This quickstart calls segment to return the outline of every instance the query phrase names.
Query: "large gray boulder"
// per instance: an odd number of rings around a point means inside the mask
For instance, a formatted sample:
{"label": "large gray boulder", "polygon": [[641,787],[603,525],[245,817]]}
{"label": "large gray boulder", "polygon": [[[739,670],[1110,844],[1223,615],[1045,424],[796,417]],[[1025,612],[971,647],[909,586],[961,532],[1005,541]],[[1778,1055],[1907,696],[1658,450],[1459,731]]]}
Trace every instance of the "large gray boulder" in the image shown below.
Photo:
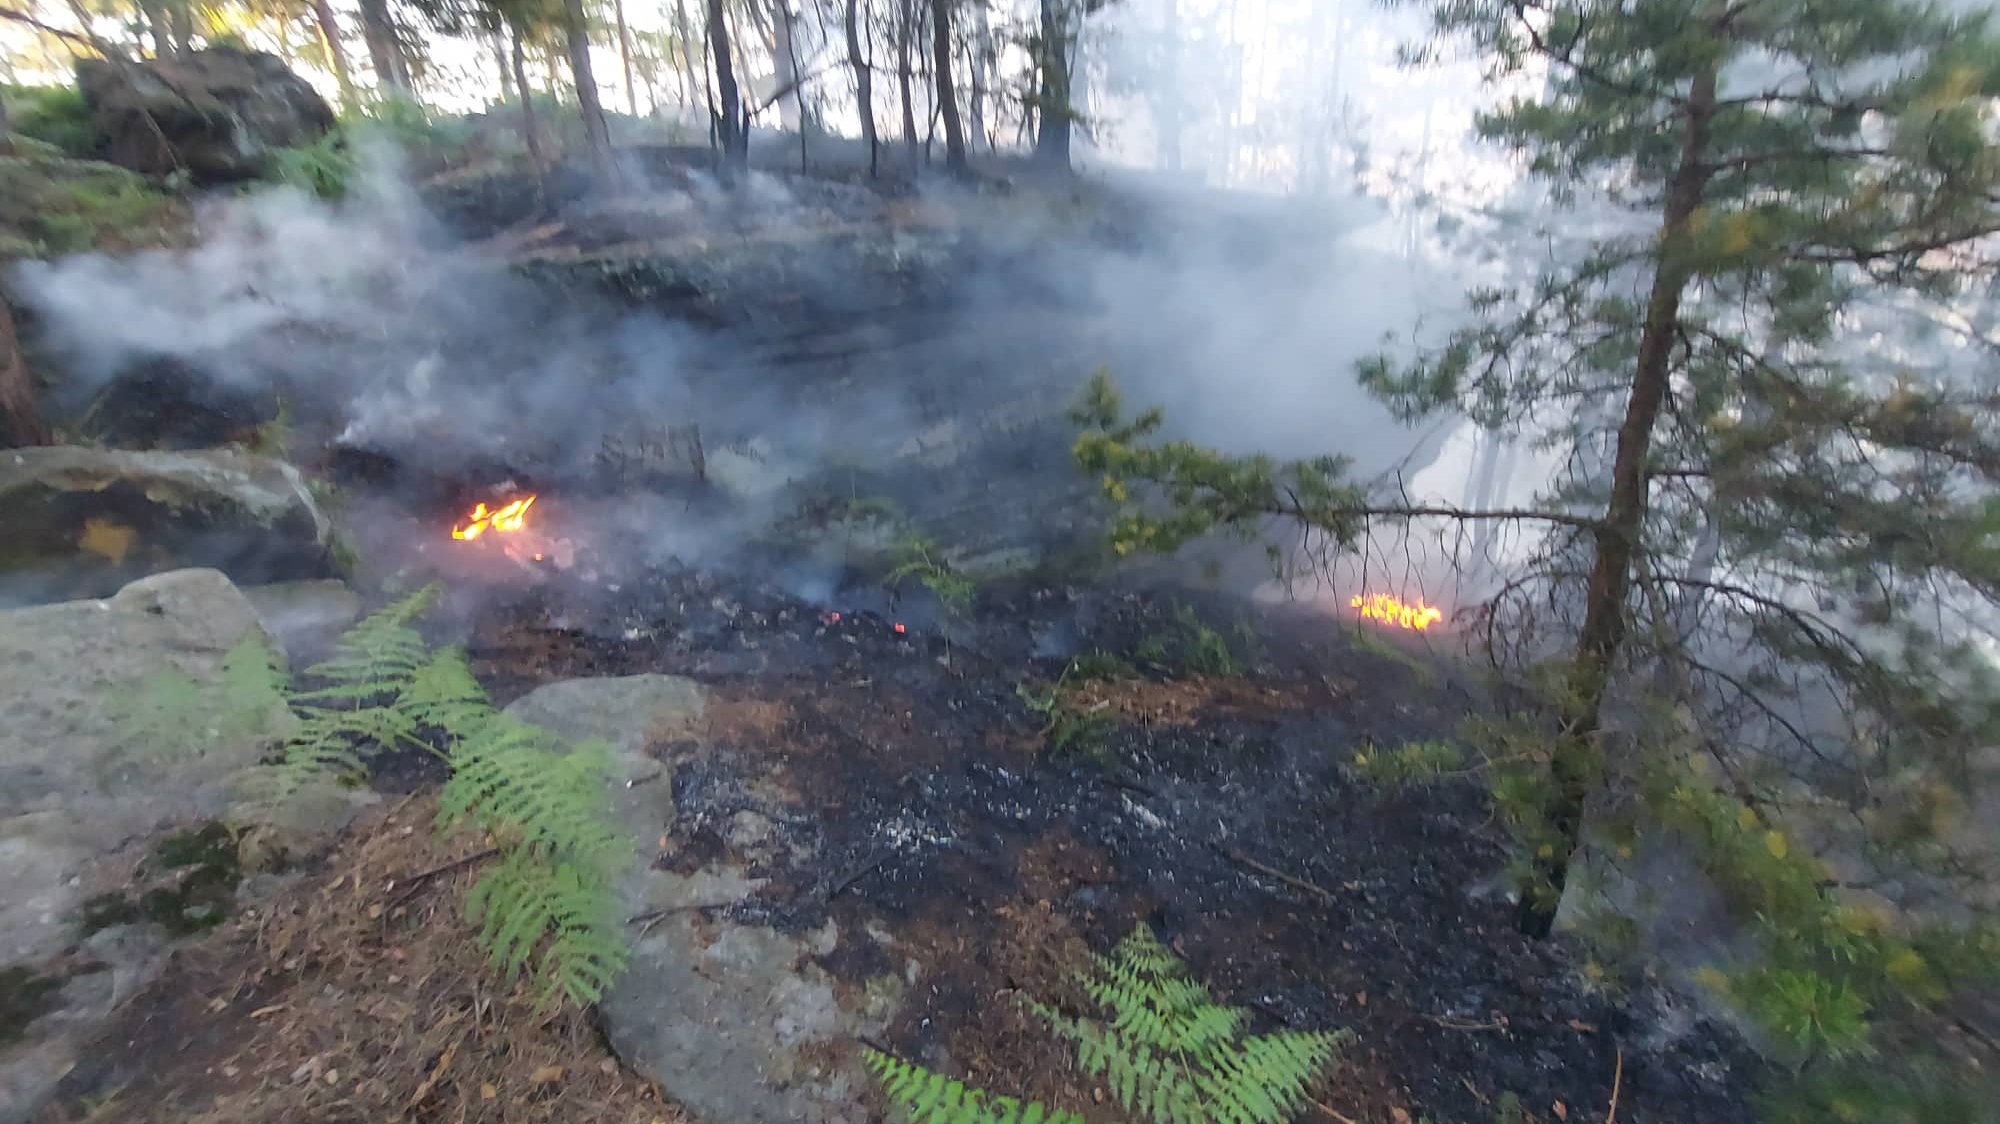
{"label": "large gray boulder", "polygon": [[[129,701],[170,672],[212,685],[228,651],[260,631],[258,608],[223,575],[211,569],[163,573],[132,584],[112,598],[0,611],[0,853],[0,1124],[27,1119],[114,1010],[157,974],[167,947],[166,932],[204,918],[163,914],[195,906],[194,897],[140,897],[128,895],[162,833],[221,818],[244,795],[240,783],[272,743],[253,724],[201,730],[196,723],[155,730],[136,720]],[[105,927],[86,933],[85,905],[102,893],[136,903],[131,913],[104,914]],[[320,827],[334,827],[353,806],[344,800]],[[268,730],[277,730],[283,705],[274,699]],[[199,909],[214,910],[214,899],[203,897]]]}
{"label": "large gray boulder", "polygon": [[184,168],[201,184],[242,181],[262,175],[276,149],[309,144],[324,136],[336,124],[333,110],[313,88],[272,54],[225,47],[214,47],[158,59],[141,61],[86,59],[76,64],[78,84],[104,138],[109,161],[148,174],[166,174]]}
{"label": "large gray boulder", "polygon": [[53,445],[0,452],[0,604],[108,596],[136,578],[173,569],[214,568],[247,585],[332,576],[331,526],[295,467],[233,449],[184,452],[111,450]]}
{"label": "large gray boulder", "polygon": [[[600,1005],[605,1029],[614,1051],[709,1124],[860,1124],[873,1118],[862,1101],[869,1079],[858,1063],[854,1041],[885,1032],[908,984],[902,973],[886,973],[857,988],[836,980],[816,962],[852,942],[880,942],[886,934],[844,933],[831,921],[814,931],[791,935],[760,924],[733,922],[721,908],[746,899],[766,885],[738,858],[722,857],[679,873],[639,861],[622,888],[622,909],[636,922],[632,962]],[[698,738],[705,697],[697,683],[672,676],[644,676],[559,682],[535,690],[507,708],[507,713],[571,740],[602,738],[614,751],[614,805],[620,822],[649,860],[674,824],[672,777],[648,748]],[[742,852],[754,852],[769,836],[748,813],[731,831]]]}

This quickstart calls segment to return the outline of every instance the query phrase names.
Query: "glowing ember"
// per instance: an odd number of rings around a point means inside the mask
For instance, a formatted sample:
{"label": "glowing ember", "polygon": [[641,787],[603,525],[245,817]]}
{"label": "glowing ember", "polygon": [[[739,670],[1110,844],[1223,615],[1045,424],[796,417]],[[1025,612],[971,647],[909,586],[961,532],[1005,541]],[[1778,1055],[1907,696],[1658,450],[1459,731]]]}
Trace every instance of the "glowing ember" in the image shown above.
{"label": "glowing ember", "polygon": [[1358,611],[1362,617],[1407,630],[1424,631],[1443,619],[1442,610],[1418,600],[1413,605],[1388,594],[1374,594],[1366,597],[1355,595],[1350,599],[1350,606]]}
{"label": "glowing ember", "polygon": [[535,496],[524,496],[496,510],[488,510],[484,503],[475,504],[464,522],[451,529],[451,538],[470,541],[490,531],[517,531],[527,524],[529,508],[535,506]]}

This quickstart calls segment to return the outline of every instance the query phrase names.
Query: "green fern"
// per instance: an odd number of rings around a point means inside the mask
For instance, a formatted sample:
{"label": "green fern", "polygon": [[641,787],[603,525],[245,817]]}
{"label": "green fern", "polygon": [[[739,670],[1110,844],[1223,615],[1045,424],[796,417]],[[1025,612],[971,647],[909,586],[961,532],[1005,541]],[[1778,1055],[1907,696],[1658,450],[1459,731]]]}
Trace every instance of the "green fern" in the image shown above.
{"label": "green fern", "polygon": [[[1078,983],[1105,1014],[1104,1019],[1076,1018],[1031,999],[1025,1004],[1058,1034],[1076,1043],[1079,1070],[1103,1081],[1121,1108],[1155,1124],[1279,1124],[1298,1112],[1308,1086],[1332,1059],[1346,1033],[1287,1031],[1245,1038],[1248,1013],[1216,1002],[1206,986],[1191,977],[1184,962],[1141,925],[1107,956],[1094,956]],[[891,1101],[917,1124],[984,1124],[992,1120],[1077,1119],[1072,1116],[1050,1116],[1044,1106],[998,1098],[872,1049],[864,1057]],[[1000,1104],[1020,1116],[986,1115]]]}
{"label": "green fern", "polygon": [[1343,1036],[1335,1033],[1286,1031],[1245,1038],[1246,1012],[1216,1003],[1207,987],[1190,976],[1184,963],[1142,924],[1109,955],[1092,957],[1094,971],[1081,981],[1084,991],[1110,1014],[1107,1022],[1072,1019],[1041,1005],[1033,1006],[1057,1032],[1077,1043],[1079,1067],[1085,1072],[1105,1079],[1121,1107],[1153,1120],[1181,1124],[1279,1124],[1297,1112],[1309,1083],[1331,1060]]}
{"label": "green fern", "polygon": [[1084,1118],[1073,1112],[1049,1109],[1038,1102],[1024,1102],[1012,1097],[998,1097],[872,1048],[863,1051],[864,1065],[873,1073],[892,1102],[900,1108],[912,1124],[1084,1124]]}
{"label": "green fern", "polygon": [[288,713],[294,715],[277,760],[253,778],[249,810],[277,807],[320,780],[362,779],[374,755],[407,747],[438,755],[451,769],[439,799],[439,828],[470,826],[493,837],[504,856],[470,890],[465,909],[496,965],[511,976],[531,969],[543,1002],[595,1003],[627,962],[613,882],[635,851],[614,827],[607,796],[608,746],[591,742],[564,752],[546,732],[498,712],[456,648],[432,653],[413,625],[436,592],[428,587],[369,616],[341,636],[329,658],[304,672],[313,687],[292,691],[260,636],[231,650],[211,691],[177,670],[157,677],[147,703],[134,709],[155,726],[181,732]]}

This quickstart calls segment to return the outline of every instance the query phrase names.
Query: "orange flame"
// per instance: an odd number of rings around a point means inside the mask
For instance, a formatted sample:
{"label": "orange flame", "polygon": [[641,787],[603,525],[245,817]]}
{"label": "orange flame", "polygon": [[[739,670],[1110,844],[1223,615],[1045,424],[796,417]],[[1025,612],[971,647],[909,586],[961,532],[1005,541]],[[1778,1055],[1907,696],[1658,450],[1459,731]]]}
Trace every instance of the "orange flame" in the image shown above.
{"label": "orange flame", "polygon": [[464,522],[454,526],[451,534],[454,539],[467,541],[479,539],[486,531],[509,532],[520,531],[524,526],[526,513],[536,500],[536,495],[530,495],[512,501],[496,510],[490,510],[485,502],[478,503]]}
{"label": "orange flame", "polygon": [[1375,620],[1407,630],[1424,631],[1444,619],[1441,609],[1427,604],[1420,599],[1409,605],[1391,595],[1378,593],[1365,597],[1357,594],[1350,599],[1350,606],[1358,610],[1362,618]]}

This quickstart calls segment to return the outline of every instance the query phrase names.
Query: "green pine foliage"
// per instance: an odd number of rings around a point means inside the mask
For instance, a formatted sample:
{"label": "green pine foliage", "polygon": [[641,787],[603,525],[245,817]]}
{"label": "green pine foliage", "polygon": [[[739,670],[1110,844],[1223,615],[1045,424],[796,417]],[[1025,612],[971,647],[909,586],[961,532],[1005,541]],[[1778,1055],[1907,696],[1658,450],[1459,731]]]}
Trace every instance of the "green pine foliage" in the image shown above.
{"label": "green pine foliage", "polygon": [[[1956,1013],[1994,984],[1990,943],[2000,845],[1972,819],[1993,784],[1992,746],[2000,743],[2000,685],[1983,632],[2000,602],[2000,388],[1990,374],[2000,339],[2000,206],[2000,43],[1990,9],[1910,0],[1402,0],[1428,10],[1436,37],[1418,55],[1465,47],[1514,88],[1476,126],[1534,175],[1515,200],[1531,221],[1533,276],[1469,293],[1470,321],[1404,356],[1364,360],[1356,380],[1405,420],[1455,419],[1548,455],[1558,473],[1513,509],[1472,512],[1353,482],[1337,458],[1291,463],[1164,440],[1157,410],[1131,415],[1101,371],[1087,390],[1074,457],[1117,507],[1115,550],[1172,550],[1206,535],[1303,523],[1322,545],[1350,546],[1378,528],[1473,542],[1494,527],[1525,545],[1486,604],[1464,606],[1469,639],[1532,699],[1467,749],[1492,779],[1497,810],[1518,836],[1522,929],[1546,936],[1574,872],[1599,869],[1634,837],[1666,835],[1725,891],[1761,959],[1717,971],[1797,1080],[1783,1096],[1812,1107],[1796,1118],[1914,1122],[2000,1119],[2000,1044]],[[1837,923],[1865,898],[1883,915],[1864,940]],[[1715,776],[1683,785],[1688,759],[1709,759]]]}
{"label": "green pine foliage", "polygon": [[[1058,1034],[1076,1044],[1079,1070],[1104,1082],[1123,1111],[1154,1124],[1279,1124],[1292,1118],[1303,1105],[1307,1087],[1322,1074],[1348,1036],[1344,1033],[1286,1031],[1250,1036],[1248,1012],[1216,1002],[1207,987],[1192,977],[1185,964],[1142,923],[1108,955],[1094,955],[1077,980],[1083,992],[1102,1010],[1102,1018],[1073,1017],[1035,1000],[1026,1004]],[[1075,1116],[991,1095],[872,1049],[864,1057],[891,1100],[915,1124],[984,1124],[1001,1121],[1079,1120]]]}
{"label": "green pine foliage", "polygon": [[364,778],[372,760],[386,751],[411,750],[435,754],[451,771],[439,797],[438,829],[470,828],[493,840],[502,856],[470,889],[464,908],[496,968],[508,976],[531,975],[543,1004],[597,1002],[628,961],[614,884],[635,853],[613,822],[607,794],[608,750],[601,743],[561,746],[546,732],[496,711],[459,649],[431,650],[414,625],[436,593],[427,587],[366,617],[339,638],[330,657],[303,673],[307,686],[291,687],[260,637],[240,644],[226,656],[214,690],[198,691],[178,671],[164,674],[135,694],[131,736],[203,723],[232,731],[289,704],[292,720],[275,760],[259,771],[246,806],[252,814],[271,812],[319,781],[354,782]]}

